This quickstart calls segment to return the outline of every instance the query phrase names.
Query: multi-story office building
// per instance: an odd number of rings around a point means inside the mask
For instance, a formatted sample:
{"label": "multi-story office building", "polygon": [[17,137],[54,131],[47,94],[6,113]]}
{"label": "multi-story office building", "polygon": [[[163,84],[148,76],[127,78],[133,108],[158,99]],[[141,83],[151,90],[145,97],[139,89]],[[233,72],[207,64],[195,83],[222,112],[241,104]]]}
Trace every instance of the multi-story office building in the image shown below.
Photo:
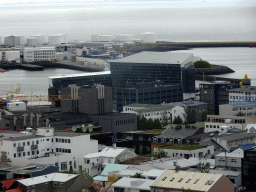
{"label": "multi-story office building", "polygon": [[65,52],[66,51],[71,52],[76,51],[76,46],[73,44],[60,44],[58,45],[54,45],[54,47],[55,47],[57,52]]}
{"label": "multi-story office building", "polygon": [[56,51],[54,47],[34,47],[36,48],[29,47],[24,49],[24,61],[27,62],[36,62],[47,61],[51,61],[56,59]]}
{"label": "multi-story office building", "polygon": [[228,89],[231,89],[239,87],[240,86],[235,84],[228,82],[230,81],[213,81],[212,84],[201,84],[199,85],[200,91],[200,101],[207,103],[207,111],[210,113],[217,115],[219,114],[219,105],[224,104],[228,104],[229,102]]}
{"label": "multi-story office building", "polygon": [[138,104],[157,104],[173,102],[182,101],[183,99],[183,95],[182,88],[181,84],[173,85],[164,85],[162,81],[156,81],[154,82],[142,83],[138,83],[135,85],[129,84],[131,83],[127,84],[125,88],[117,88],[116,90],[117,110],[122,112],[123,106],[135,103]]}
{"label": "multi-story office building", "polygon": [[164,85],[182,85],[183,93],[195,93],[195,73],[193,65],[193,54],[189,53],[163,52],[141,52],[136,54],[120,59],[110,61],[110,69],[111,69],[113,89],[121,88],[125,87],[127,83],[135,84],[141,82],[151,82],[157,80],[161,80]]}
{"label": "multi-story office building", "polygon": [[250,102],[255,102],[256,100],[256,86],[242,86],[242,87],[234,89],[229,90],[229,103],[233,103]]}
{"label": "multi-story office building", "polygon": [[245,102],[241,103],[234,103],[222,105],[219,106],[219,114],[222,115],[236,115],[247,116],[256,117],[256,102]]}
{"label": "multi-story office building", "polygon": [[256,150],[254,147],[253,149],[249,149],[244,151],[244,157],[242,160],[242,186],[248,191],[253,191],[255,190],[256,182],[255,178],[256,176],[256,160],[255,162],[256,156]]}

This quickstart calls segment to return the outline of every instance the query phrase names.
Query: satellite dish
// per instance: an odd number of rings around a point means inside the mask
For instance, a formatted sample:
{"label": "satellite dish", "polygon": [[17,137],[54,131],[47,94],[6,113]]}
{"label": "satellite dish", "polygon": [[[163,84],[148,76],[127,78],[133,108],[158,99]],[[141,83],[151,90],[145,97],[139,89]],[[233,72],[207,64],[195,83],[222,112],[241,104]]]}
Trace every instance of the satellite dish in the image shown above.
{"label": "satellite dish", "polygon": [[77,131],[77,127],[76,126],[72,126],[72,131],[75,131],[73,132]]}

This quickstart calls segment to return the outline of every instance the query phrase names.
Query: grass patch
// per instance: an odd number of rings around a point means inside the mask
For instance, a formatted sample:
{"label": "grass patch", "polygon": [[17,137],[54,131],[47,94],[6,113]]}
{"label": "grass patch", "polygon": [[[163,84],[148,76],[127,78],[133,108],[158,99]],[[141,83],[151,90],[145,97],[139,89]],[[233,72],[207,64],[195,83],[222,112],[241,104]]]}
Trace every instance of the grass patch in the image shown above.
{"label": "grass patch", "polygon": [[167,145],[165,146],[159,146],[159,148],[164,149],[169,149],[184,150],[194,150],[203,148],[207,148],[205,146],[195,145]]}
{"label": "grass patch", "polygon": [[[199,122],[194,124],[188,124],[190,125],[194,125],[196,127],[200,128],[204,127],[205,123],[203,122]],[[166,128],[167,128],[171,126],[172,127],[174,127],[178,124],[169,124],[163,127]]]}
{"label": "grass patch", "polygon": [[143,134],[160,134],[166,129],[157,129],[155,130],[148,130],[140,133]]}

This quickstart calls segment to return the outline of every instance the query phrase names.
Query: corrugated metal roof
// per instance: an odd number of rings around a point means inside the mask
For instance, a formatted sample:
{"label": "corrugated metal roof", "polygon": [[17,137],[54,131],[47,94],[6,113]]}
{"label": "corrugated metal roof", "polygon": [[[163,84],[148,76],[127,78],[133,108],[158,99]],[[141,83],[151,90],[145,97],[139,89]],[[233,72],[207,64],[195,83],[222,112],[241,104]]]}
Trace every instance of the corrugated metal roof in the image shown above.
{"label": "corrugated metal roof", "polygon": [[83,157],[85,158],[89,158],[104,157],[116,157],[122,152],[126,149],[125,148],[121,148],[117,147],[115,148],[109,147],[104,148],[101,152],[95,153],[91,153]]}
{"label": "corrugated metal roof", "polygon": [[103,175],[108,176],[108,173],[114,171],[116,171],[122,169],[127,169],[128,167],[128,165],[114,164],[107,164],[103,171],[102,171],[101,175],[103,176],[105,176]]}
{"label": "corrugated metal roof", "polygon": [[187,189],[199,191],[205,191],[209,190],[212,185],[208,184],[206,184],[208,181],[213,183],[214,182],[218,180],[222,175],[223,174],[217,174],[201,173],[197,172],[179,171],[177,172],[173,170],[167,170],[164,174],[157,179],[157,180],[150,186],[159,188],[158,187],[170,189],[170,188],[175,189]]}

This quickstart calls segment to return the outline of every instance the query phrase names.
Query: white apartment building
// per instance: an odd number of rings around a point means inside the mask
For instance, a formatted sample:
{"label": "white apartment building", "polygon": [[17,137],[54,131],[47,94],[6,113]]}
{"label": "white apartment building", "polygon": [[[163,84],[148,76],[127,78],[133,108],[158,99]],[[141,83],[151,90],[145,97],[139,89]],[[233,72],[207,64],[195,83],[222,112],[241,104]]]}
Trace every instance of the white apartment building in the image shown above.
{"label": "white apartment building", "polygon": [[34,48],[30,47],[24,48],[24,61],[27,62],[33,62],[48,61],[55,60],[56,58],[56,51],[54,46],[50,47],[36,47]]}
{"label": "white apartment building", "polygon": [[234,103],[222,105],[219,105],[219,114],[222,115],[235,115],[233,116],[240,114],[238,113],[242,113],[245,116],[251,116],[256,118],[256,102],[244,102],[242,103]]}
{"label": "white apartment building", "polygon": [[[85,134],[62,132],[54,132],[54,128],[48,127],[42,127],[38,128],[36,133],[31,135],[26,136],[9,138],[1,140],[0,151],[1,155],[5,154],[7,159],[15,159],[28,160],[19,162],[27,162],[27,164],[32,163],[28,159],[35,159],[45,157],[57,156],[63,154],[70,156],[70,159],[76,159],[78,164],[83,162],[83,155],[85,155],[99,151],[98,150],[98,140],[91,140],[89,134]],[[67,161],[62,165],[62,171],[70,168]],[[66,166],[64,165],[66,162]]]}
{"label": "white apartment building", "polygon": [[147,119],[151,119],[150,118],[153,120],[160,119],[158,120],[162,121],[164,116],[166,116],[168,120],[169,118],[170,123],[179,115],[184,122],[184,118],[183,114],[185,113],[184,108],[185,107],[179,106],[166,105],[158,104],[160,105],[141,104],[130,104],[132,105],[123,106],[123,110],[122,113],[134,113],[137,115],[143,116]]}
{"label": "white apartment building", "polygon": [[133,149],[117,147],[116,148],[115,145],[112,147],[108,147],[104,148],[101,152],[96,153],[92,153],[87,155],[83,157],[84,159],[84,163],[86,171],[92,176],[94,176],[100,174],[104,167],[108,164],[115,164],[120,163],[120,162],[125,160],[130,159],[137,156]]}
{"label": "white apartment building", "polygon": [[244,151],[242,149],[238,148],[238,149],[230,153],[224,152],[221,153],[215,156],[215,165],[218,167],[227,168],[227,170],[237,171],[241,171],[241,160],[244,156]]}
{"label": "white apartment building", "polygon": [[227,131],[228,130],[224,128],[227,127],[228,127],[231,129],[235,128],[243,130],[245,129],[246,124],[251,123],[256,123],[256,119],[255,117],[243,116],[222,115],[207,115],[207,122],[205,122],[205,132],[209,132],[218,131],[221,133],[223,133]]}
{"label": "white apartment building", "polygon": [[230,105],[232,103],[251,102],[256,101],[256,86],[243,86],[243,87],[232,89],[229,90],[229,101]]}

